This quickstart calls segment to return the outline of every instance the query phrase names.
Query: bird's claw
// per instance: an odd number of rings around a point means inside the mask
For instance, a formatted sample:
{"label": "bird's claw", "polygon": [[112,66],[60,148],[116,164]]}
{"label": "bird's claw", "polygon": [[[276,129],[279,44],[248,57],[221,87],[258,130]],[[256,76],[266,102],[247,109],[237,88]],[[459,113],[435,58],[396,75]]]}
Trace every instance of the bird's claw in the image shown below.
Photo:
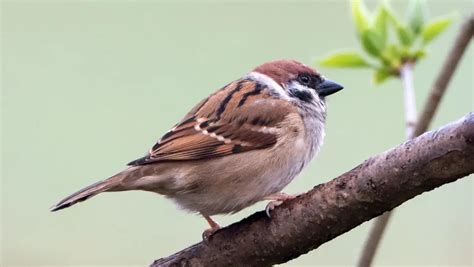
{"label": "bird's claw", "polygon": [[270,202],[266,205],[265,211],[267,213],[265,214],[269,217],[267,218],[271,218],[271,216],[270,212],[276,207],[283,203],[283,201],[272,201]]}
{"label": "bird's claw", "polygon": [[272,201],[268,203],[265,209],[266,213],[269,218],[271,218],[270,212],[276,207],[283,203],[284,201],[289,200],[296,198],[296,196],[291,195],[281,192],[279,192],[274,194],[265,197],[264,199],[267,200],[272,200]]}
{"label": "bird's claw", "polygon": [[202,238],[204,241],[208,241],[217,231],[221,229],[221,227],[219,226],[215,227],[213,227],[205,230],[202,234]]}

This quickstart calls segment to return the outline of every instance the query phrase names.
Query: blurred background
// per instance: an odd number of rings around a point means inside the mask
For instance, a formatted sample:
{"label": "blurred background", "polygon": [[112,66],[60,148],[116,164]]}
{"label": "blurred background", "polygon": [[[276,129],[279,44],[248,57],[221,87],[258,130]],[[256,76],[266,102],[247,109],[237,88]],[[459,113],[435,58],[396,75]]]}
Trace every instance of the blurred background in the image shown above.
{"label": "blurred background", "polygon": [[[339,48],[358,47],[348,1],[222,1],[162,1],[34,1],[2,1],[1,74],[2,103],[1,218],[1,266],[145,265],[199,241],[207,224],[201,217],[181,211],[170,201],[161,196],[144,192],[107,193],[58,213],[50,213],[49,208],[59,200],[82,187],[122,170],[126,163],[139,157],[197,102],[218,88],[241,76],[262,62],[282,58],[292,58],[317,67],[326,76],[344,85],[346,89],[330,98],[326,139],[320,155],[287,189],[288,194],[303,192],[352,168],[370,156],[399,144],[405,140],[402,89],[399,80],[391,80],[378,88],[370,83],[370,70],[330,69],[320,68],[314,63],[329,52]],[[473,265],[473,182],[471,176],[417,197],[396,210],[375,260],[375,265]],[[431,47],[428,56],[414,69],[418,109],[422,106],[464,16],[473,10],[473,1],[439,1],[428,1],[432,16],[456,12],[457,20]],[[368,222],[311,252],[285,264],[286,266],[355,265],[371,224]],[[471,44],[457,70],[432,126],[438,127],[457,119],[473,110],[473,48]],[[228,225],[264,208],[265,203],[260,203],[234,215],[214,217],[223,225]],[[391,1],[395,11],[404,12],[407,1]]]}

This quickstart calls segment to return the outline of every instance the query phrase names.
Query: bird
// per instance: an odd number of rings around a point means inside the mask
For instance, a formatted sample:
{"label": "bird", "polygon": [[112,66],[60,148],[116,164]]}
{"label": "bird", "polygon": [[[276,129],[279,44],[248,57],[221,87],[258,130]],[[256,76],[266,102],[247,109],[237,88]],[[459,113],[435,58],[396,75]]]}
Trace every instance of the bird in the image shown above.
{"label": "bird", "polygon": [[51,211],[58,211],[88,199],[100,193],[134,190],[148,191],[160,194],[172,200],[182,209],[203,215],[210,227],[201,234],[206,240],[222,227],[210,217],[219,214],[230,214],[235,213],[259,201],[270,200],[266,209],[268,214],[276,205],[295,197],[282,191],[302,170],[319,151],[325,135],[326,113],[326,97],[341,90],[343,86],[326,78],[314,69],[295,60],[283,59],[267,62],[258,66],[242,77],[227,84],[198,103],[173,127],[160,138],[144,156],[129,163],[127,168],[117,174],[88,186],[65,198],[51,208]]}

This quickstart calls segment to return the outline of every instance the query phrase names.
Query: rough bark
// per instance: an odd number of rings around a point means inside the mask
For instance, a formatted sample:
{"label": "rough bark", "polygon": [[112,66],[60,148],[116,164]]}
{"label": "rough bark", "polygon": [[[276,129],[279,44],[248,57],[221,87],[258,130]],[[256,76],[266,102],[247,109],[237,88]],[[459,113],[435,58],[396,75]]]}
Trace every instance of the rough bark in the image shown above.
{"label": "rough bark", "polygon": [[449,183],[474,172],[474,113],[470,113],[459,120],[434,131],[429,132],[378,155],[372,157],[356,167],[327,183],[316,186],[308,192],[284,203],[271,212],[272,217],[268,218],[264,212],[258,212],[239,222],[224,228],[213,235],[210,240],[196,244],[173,255],[155,261],[152,266],[265,266],[286,262],[310,251],[340,235],[424,192],[432,190],[444,184]]}

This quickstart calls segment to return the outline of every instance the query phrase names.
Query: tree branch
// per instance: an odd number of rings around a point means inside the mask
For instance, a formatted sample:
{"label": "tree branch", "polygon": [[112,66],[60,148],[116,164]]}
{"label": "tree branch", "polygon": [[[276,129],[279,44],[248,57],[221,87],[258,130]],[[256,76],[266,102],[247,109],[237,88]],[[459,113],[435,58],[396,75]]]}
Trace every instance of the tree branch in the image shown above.
{"label": "tree branch", "polygon": [[155,261],[151,266],[265,266],[286,262],[312,250],[324,243],[385,212],[420,194],[456,180],[474,172],[474,113],[469,113],[465,117],[438,130],[430,132],[402,144],[388,151],[370,158],[358,166],[329,182],[315,187],[308,192],[284,203],[272,211],[272,218],[268,218],[264,212],[258,212],[239,222],[224,228],[213,235],[209,241],[198,243],[175,254]]}
{"label": "tree branch", "polygon": [[422,111],[413,136],[418,136],[427,130],[435,114],[436,110],[457,67],[464,53],[474,34],[474,13],[471,13],[471,15],[465,19],[453,45],[448,54],[448,56],[444,62],[442,68],[435,81],[432,87],[431,92],[425,104],[423,111]]}
{"label": "tree branch", "polygon": [[[437,109],[457,66],[465,51],[474,33],[474,14],[471,14],[463,23],[455,41],[432,87],[431,92],[426,102],[423,110],[415,126],[408,123],[408,115],[404,116],[407,118],[407,138],[411,139],[425,132],[428,128],[434,116]],[[378,246],[383,235],[385,229],[391,217],[391,213],[385,213],[375,220],[358,263],[358,267],[366,267],[371,265]],[[405,100],[407,96],[407,87],[404,80]],[[408,101],[405,101],[406,112]],[[408,106],[414,106],[413,103]]]}

